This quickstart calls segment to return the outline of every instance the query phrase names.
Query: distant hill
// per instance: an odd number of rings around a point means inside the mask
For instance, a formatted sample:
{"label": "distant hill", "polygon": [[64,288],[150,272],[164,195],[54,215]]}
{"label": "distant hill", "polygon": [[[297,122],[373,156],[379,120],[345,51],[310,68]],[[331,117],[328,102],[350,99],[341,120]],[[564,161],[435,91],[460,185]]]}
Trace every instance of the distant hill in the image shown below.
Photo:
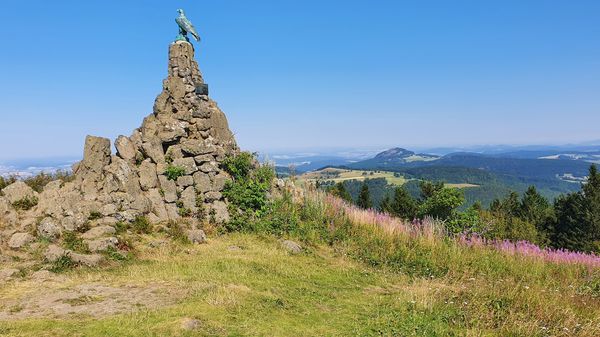
{"label": "distant hill", "polygon": [[503,154],[486,154],[466,152],[456,152],[440,156],[425,154],[417,154],[412,151],[402,148],[393,148],[377,154],[372,158],[348,164],[339,167],[356,170],[376,170],[395,172],[402,175],[405,179],[412,180],[406,186],[410,191],[416,193],[418,189],[418,180],[442,181],[453,184],[473,184],[479,187],[464,189],[468,204],[480,200],[485,206],[495,198],[502,197],[510,191],[524,192],[530,184],[536,186],[542,194],[551,200],[561,194],[579,190],[581,181],[585,179],[591,164],[588,160],[595,157],[596,152],[585,152],[586,155],[556,155],[548,157],[553,152],[541,151],[521,151]]}

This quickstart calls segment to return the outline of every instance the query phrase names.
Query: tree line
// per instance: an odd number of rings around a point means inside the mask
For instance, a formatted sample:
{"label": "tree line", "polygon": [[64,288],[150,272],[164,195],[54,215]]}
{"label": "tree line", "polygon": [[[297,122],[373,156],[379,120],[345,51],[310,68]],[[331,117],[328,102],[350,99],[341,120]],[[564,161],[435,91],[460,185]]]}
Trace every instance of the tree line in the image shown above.
{"label": "tree line", "polygon": [[[446,187],[442,182],[423,181],[419,183],[420,195],[415,198],[402,186],[396,187],[391,195],[384,196],[378,208],[379,210],[407,220],[429,216],[443,221],[448,232],[455,234],[477,234],[490,239],[505,239],[513,241],[525,240],[539,245],[585,252],[600,252],[600,174],[595,164],[589,168],[588,178],[579,191],[560,195],[553,203],[540,194],[534,186],[530,186],[522,196],[515,192],[511,192],[504,198],[494,200],[487,209],[476,203],[465,211],[457,210],[465,201],[463,193],[460,189]],[[363,182],[358,197],[354,201],[343,182],[327,187],[329,192],[362,208],[374,208],[368,184]]]}

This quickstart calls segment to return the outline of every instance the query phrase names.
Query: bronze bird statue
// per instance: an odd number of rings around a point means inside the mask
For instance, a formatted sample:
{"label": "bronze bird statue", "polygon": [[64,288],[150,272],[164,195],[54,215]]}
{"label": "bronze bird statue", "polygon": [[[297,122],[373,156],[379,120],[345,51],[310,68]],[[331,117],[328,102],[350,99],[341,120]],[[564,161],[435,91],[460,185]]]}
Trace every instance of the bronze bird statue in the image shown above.
{"label": "bronze bird statue", "polygon": [[179,27],[179,34],[176,40],[184,40],[189,42],[188,33],[192,35],[192,36],[196,41],[200,41],[200,37],[193,25],[187,18],[184,13],[183,9],[178,9],[179,16],[175,20]]}

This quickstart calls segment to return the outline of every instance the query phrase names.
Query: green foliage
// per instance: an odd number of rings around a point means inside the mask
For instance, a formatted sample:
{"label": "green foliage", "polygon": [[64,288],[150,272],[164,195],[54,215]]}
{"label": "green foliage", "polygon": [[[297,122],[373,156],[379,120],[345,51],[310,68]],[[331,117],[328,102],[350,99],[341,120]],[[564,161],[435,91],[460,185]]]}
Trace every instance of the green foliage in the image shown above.
{"label": "green foliage", "polygon": [[168,229],[167,233],[171,239],[177,242],[185,244],[190,243],[190,242],[184,230],[184,229],[178,222],[174,221],[169,221],[167,224],[167,229]]}
{"label": "green foliage", "polygon": [[394,196],[389,209],[388,212],[393,215],[403,219],[413,220],[417,216],[418,206],[416,201],[408,192],[404,187],[401,186],[396,188],[394,192]]}
{"label": "green foliage", "polygon": [[587,182],[583,184],[581,191],[563,196],[557,199],[554,206],[555,207],[556,219],[553,228],[554,230],[552,244],[558,247],[562,247],[573,250],[600,252],[600,176],[595,165],[592,165],[589,170],[589,174]]}
{"label": "green foliage", "polygon": [[225,229],[230,231],[235,230],[244,230],[252,219],[259,217],[266,212],[269,203],[267,193],[268,193],[275,175],[273,168],[267,165],[255,167],[255,160],[254,155],[246,152],[242,152],[236,156],[226,158],[223,164],[223,168],[231,175],[232,179],[226,182],[223,192],[224,197],[228,200],[230,209],[231,219],[228,224],[225,224]]}
{"label": "green foliage", "polygon": [[373,203],[371,199],[369,188],[367,184],[368,183],[363,182],[360,193],[356,202],[357,206],[364,209],[368,209],[373,208]]}
{"label": "green foliage", "polygon": [[15,209],[20,210],[28,210],[34,207],[38,204],[38,198],[34,196],[32,197],[26,197],[22,199],[15,201],[12,205]]}
{"label": "green foliage", "polygon": [[350,203],[352,203],[352,197],[346,188],[343,182],[337,182],[335,185],[329,188],[329,193],[338,197]]}
{"label": "green foliage", "polygon": [[13,176],[11,177],[4,177],[0,176],[0,190],[4,189],[4,188],[13,183],[17,180],[17,178]]}
{"label": "green foliage", "polygon": [[175,181],[179,177],[184,175],[185,173],[185,168],[169,164],[166,169],[165,172],[166,177],[167,175],[167,179]]}
{"label": "green foliage", "polygon": [[132,223],[132,228],[135,233],[140,234],[147,234],[151,232],[152,228],[151,224],[150,223],[146,217],[142,216],[137,216]]}
{"label": "green foliage", "polygon": [[430,216],[442,220],[446,220],[450,218],[458,207],[463,204],[464,198],[462,192],[458,189],[452,188],[440,187],[429,184],[424,184],[425,188],[422,194],[425,198],[419,208],[419,216],[421,217]]}
{"label": "green foliage", "polygon": [[73,232],[65,231],[62,235],[63,242],[63,246],[67,249],[77,252],[82,253],[89,253],[89,249],[87,244],[79,237]]}
{"label": "green foliage", "polygon": [[102,213],[101,213],[97,211],[91,211],[88,217],[88,220],[92,221],[94,220],[101,219],[103,217]]}
{"label": "green foliage", "polygon": [[49,174],[42,172],[35,176],[24,179],[23,181],[34,190],[39,193],[43,191],[44,187],[51,181],[60,180],[63,182],[73,181],[74,177],[71,173],[64,171],[59,171],[52,174]]}
{"label": "green foliage", "polygon": [[70,256],[66,255],[62,255],[62,256],[52,263],[50,270],[51,271],[55,273],[60,273],[65,272],[72,269],[76,267],[76,263],[72,260]]}
{"label": "green foliage", "polygon": [[229,156],[225,159],[221,165],[223,169],[231,175],[234,180],[243,180],[248,178],[250,174],[254,167],[255,154],[247,152],[242,152],[234,156]]}
{"label": "green foliage", "polygon": [[111,246],[109,246],[109,247],[101,253],[109,260],[120,262],[123,262],[131,260],[132,256],[132,255],[128,253],[126,254],[121,253],[120,251],[115,248]]}

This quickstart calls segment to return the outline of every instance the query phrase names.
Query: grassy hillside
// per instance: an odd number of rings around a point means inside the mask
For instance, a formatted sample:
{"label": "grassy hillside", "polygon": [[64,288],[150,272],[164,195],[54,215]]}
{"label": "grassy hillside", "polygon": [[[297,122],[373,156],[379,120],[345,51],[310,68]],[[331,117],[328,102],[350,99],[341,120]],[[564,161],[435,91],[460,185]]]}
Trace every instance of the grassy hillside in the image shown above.
{"label": "grassy hillside", "polygon": [[[600,336],[600,261],[594,256],[573,256],[558,252],[542,253],[523,248],[453,240],[444,236],[438,223],[427,221],[413,225],[370,211],[359,210],[320,193],[308,192],[304,197],[287,195],[275,202],[270,213],[241,233],[222,235],[213,234],[207,245],[195,246],[169,241],[157,234],[137,237],[134,261],[105,270],[76,269],[45,283],[41,290],[38,281],[25,279],[0,285],[3,311],[16,316],[43,310],[32,305],[36,298],[47,298],[56,293],[81,286],[116,289],[120,305],[131,304],[128,310],[114,313],[100,310],[92,316],[85,311],[53,317],[47,315],[0,321],[0,334],[10,336],[164,336],[487,336]],[[70,298],[64,302],[71,307],[97,307],[108,301],[112,295],[100,292],[93,296]],[[299,241],[305,249],[301,254],[289,254],[279,242],[283,237]],[[158,296],[153,306],[140,304],[133,294],[145,290],[149,297]],[[180,325],[184,318],[198,319],[200,323],[195,331],[184,331]]]}

